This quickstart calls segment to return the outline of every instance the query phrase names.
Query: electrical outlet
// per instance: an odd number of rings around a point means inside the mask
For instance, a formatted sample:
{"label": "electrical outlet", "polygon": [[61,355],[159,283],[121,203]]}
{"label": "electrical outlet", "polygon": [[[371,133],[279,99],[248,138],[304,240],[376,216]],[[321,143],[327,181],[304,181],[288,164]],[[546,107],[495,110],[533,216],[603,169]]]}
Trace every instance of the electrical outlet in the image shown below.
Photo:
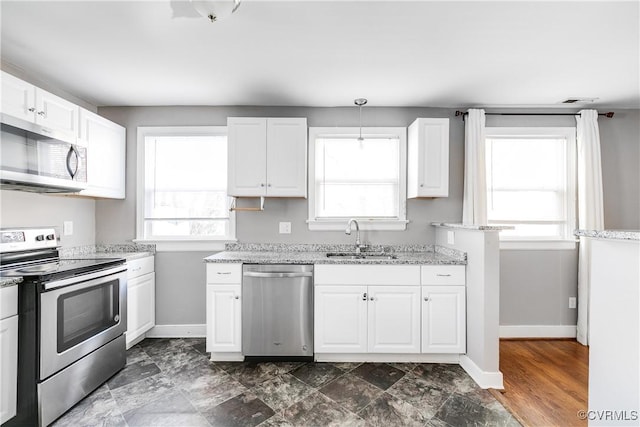
{"label": "electrical outlet", "polygon": [[279,225],[279,233],[282,234],[291,234],[291,222],[280,222]]}
{"label": "electrical outlet", "polygon": [[454,245],[455,243],[455,232],[453,231],[447,231],[447,244]]}
{"label": "electrical outlet", "polygon": [[73,234],[73,222],[71,221],[64,221],[63,224],[63,235],[68,236],[74,235]]}
{"label": "electrical outlet", "polygon": [[577,301],[576,297],[570,297],[569,300],[569,308],[571,309],[575,309],[577,306]]}

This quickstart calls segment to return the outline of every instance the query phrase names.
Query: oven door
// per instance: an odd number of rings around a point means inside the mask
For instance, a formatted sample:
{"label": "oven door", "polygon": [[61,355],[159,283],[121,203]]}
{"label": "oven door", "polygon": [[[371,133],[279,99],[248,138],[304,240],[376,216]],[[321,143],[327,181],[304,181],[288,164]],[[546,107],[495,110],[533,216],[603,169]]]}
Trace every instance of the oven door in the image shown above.
{"label": "oven door", "polygon": [[126,300],[127,290],[126,267],[121,266],[67,279],[45,283],[40,299],[40,380],[43,380],[123,334],[126,330]]}

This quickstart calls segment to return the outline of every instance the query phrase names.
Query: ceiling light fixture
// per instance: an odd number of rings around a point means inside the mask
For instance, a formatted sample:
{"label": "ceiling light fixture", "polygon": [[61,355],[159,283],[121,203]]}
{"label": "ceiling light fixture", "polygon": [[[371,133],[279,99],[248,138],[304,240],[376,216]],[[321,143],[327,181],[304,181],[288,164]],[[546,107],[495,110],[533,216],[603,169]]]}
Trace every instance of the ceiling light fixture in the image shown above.
{"label": "ceiling light fixture", "polygon": [[368,101],[367,99],[363,98],[358,98],[354,100],[354,104],[359,107],[359,136],[357,140],[359,141],[363,141],[364,139],[362,136],[362,106],[366,105]]}
{"label": "ceiling light fixture", "polygon": [[191,0],[191,4],[198,13],[212,22],[216,22],[229,16],[237,10],[240,5],[241,0]]}

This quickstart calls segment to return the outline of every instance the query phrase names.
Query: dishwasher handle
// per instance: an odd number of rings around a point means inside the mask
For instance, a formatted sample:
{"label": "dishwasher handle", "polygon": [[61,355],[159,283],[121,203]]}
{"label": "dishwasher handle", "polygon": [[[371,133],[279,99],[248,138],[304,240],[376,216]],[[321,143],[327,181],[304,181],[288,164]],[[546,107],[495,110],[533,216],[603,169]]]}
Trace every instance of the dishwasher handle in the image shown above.
{"label": "dishwasher handle", "polygon": [[308,277],[313,277],[313,272],[263,272],[247,271],[242,274],[246,277],[272,278],[287,278]]}

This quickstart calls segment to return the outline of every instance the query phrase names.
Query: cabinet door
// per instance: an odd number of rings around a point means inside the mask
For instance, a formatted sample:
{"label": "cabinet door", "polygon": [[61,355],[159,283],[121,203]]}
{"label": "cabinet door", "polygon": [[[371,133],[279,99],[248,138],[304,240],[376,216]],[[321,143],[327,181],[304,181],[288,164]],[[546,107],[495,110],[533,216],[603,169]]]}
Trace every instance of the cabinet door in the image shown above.
{"label": "cabinet door", "polygon": [[128,279],[127,288],[127,326],[126,341],[128,346],[150,329],[155,326],[155,273],[150,273],[132,279]]}
{"label": "cabinet door", "polygon": [[2,71],[2,82],[1,86],[2,90],[2,113],[28,121],[35,122],[35,87],[28,83]]}
{"label": "cabinet door", "polygon": [[267,196],[286,197],[306,197],[307,181],[307,127],[305,118],[268,118],[267,126]]}
{"label": "cabinet door", "polygon": [[265,196],[267,183],[266,174],[267,126],[267,118],[228,118],[227,124],[228,130],[228,187],[227,191],[230,196]]}
{"label": "cabinet door", "polygon": [[0,382],[0,423],[4,423],[16,415],[17,391],[17,374],[18,332],[18,316],[13,316],[0,321],[0,377],[2,380]]}
{"label": "cabinet door", "polygon": [[465,286],[422,286],[422,353],[466,353],[466,321]]}
{"label": "cabinet door", "polygon": [[339,285],[337,286],[316,286],[314,290],[314,352],[319,353],[365,353],[367,349],[367,286],[355,286]]}
{"label": "cabinet door", "polygon": [[110,121],[98,115],[83,109],[80,113],[80,139],[87,144],[87,166],[88,188],[79,194],[87,196],[121,199],[125,199],[125,181],[126,135],[125,128]]}
{"label": "cabinet door", "polygon": [[78,123],[79,107],[74,104],[48,92],[36,88],[35,92],[36,106],[36,123],[49,128],[68,133],[76,138],[78,131]]}
{"label": "cabinet door", "polygon": [[207,321],[206,325],[207,329],[206,351],[211,352],[241,352],[241,284],[230,284],[228,285],[207,285]]}
{"label": "cabinet door", "polygon": [[420,286],[369,286],[368,331],[368,352],[373,353],[420,353]]}
{"label": "cabinet door", "polygon": [[408,160],[408,198],[423,197],[448,197],[449,163],[449,119],[431,119],[419,118],[409,127]]}

